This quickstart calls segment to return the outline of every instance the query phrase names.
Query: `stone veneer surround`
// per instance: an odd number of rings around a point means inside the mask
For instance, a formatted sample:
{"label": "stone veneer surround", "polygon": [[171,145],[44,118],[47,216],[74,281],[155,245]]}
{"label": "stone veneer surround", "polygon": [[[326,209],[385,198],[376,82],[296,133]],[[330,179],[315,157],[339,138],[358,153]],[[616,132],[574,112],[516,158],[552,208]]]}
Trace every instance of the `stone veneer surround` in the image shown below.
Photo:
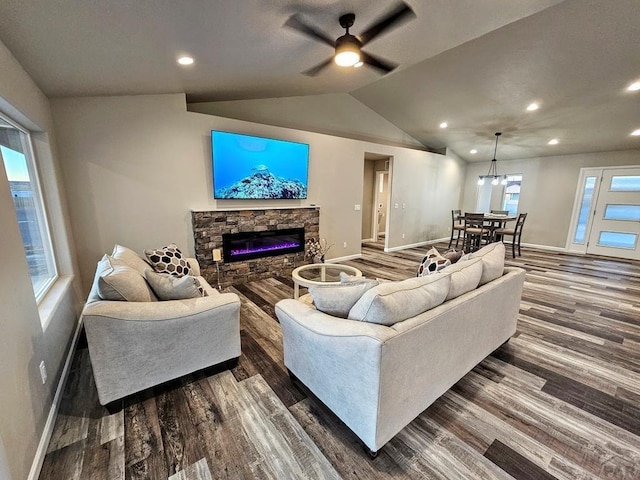
{"label": "stone veneer surround", "polygon": [[[299,207],[297,208],[280,208],[192,211],[192,223],[196,258],[200,264],[202,276],[214,287],[218,282],[212,250],[218,248],[222,249],[222,235],[226,233],[252,232],[305,227],[305,242],[311,238],[319,238],[319,207]],[[220,262],[220,285],[226,286],[274,276],[289,276],[293,268],[309,262],[301,252],[230,263]]]}

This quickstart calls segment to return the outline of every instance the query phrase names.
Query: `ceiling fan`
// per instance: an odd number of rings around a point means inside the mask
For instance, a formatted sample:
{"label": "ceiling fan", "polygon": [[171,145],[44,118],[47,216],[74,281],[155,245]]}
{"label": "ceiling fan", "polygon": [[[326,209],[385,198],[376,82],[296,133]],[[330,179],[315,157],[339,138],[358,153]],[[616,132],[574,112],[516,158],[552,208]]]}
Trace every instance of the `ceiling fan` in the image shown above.
{"label": "ceiling fan", "polygon": [[294,14],[286,21],[284,25],[300,32],[316,40],[329,45],[335,49],[334,56],[301,73],[310,76],[315,76],[334,61],[338,65],[344,67],[356,67],[366,64],[386,74],[397,68],[397,64],[380,58],[363,51],[361,48],[377,37],[393,28],[398,27],[402,22],[411,19],[416,15],[408,4],[401,2],[391,11],[368,28],[358,38],[349,32],[355,21],[355,13],[348,13],[339,17],[339,23],[347,32],[335,40],[331,39],[326,33],[322,32],[315,27],[302,21],[298,14]]}

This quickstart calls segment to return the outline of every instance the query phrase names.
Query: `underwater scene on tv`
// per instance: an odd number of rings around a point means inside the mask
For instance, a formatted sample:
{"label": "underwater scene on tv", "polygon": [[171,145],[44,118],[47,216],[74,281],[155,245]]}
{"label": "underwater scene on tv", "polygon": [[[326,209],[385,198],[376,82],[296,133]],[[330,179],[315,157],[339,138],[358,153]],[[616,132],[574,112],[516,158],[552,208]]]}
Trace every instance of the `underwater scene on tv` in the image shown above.
{"label": "underwater scene on tv", "polygon": [[212,145],[214,198],[220,199],[307,199],[308,155],[309,148],[307,144],[226,132],[212,131]]}

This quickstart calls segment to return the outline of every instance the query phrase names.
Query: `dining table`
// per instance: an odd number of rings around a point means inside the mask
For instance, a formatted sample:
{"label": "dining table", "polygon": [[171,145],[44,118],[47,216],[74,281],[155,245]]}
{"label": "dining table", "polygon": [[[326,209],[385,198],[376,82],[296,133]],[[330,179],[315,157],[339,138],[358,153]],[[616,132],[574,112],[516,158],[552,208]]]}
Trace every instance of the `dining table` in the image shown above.
{"label": "dining table", "polygon": [[[517,214],[506,214],[484,213],[483,216],[484,221],[483,226],[490,230],[490,238],[491,242],[499,241],[502,239],[494,233],[498,228],[505,228],[506,224],[509,222],[517,220],[518,216]],[[459,220],[464,221],[464,214],[458,217]]]}

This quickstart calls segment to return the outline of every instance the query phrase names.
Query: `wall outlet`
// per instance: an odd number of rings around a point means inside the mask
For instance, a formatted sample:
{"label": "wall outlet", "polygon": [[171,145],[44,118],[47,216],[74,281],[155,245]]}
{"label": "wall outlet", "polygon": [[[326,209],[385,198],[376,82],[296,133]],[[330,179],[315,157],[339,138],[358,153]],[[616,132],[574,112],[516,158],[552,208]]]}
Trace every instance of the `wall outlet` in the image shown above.
{"label": "wall outlet", "polygon": [[360,211],[361,209],[361,205],[359,204],[355,204],[354,206],[354,210],[356,211]]}
{"label": "wall outlet", "polygon": [[42,383],[45,384],[47,379],[47,374],[45,364],[42,360],[39,366],[40,373],[41,375]]}
{"label": "wall outlet", "polygon": [[343,244],[343,248],[347,248],[347,242],[344,242]]}
{"label": "wall outlet", "polygon": [[404,203],[402,203],[402,209],[405,209],[406,208],[406,204]]}
{"label": "wall outlet", "polygon": [[399,208],[399,204],[397,203],[395,203],[394,206],[395,209],[398,209]]}
{"label": "wall outlet", "polygon": [[404,239],[405,238],[405,234],[403,233],[402,235],[402,239]]}

